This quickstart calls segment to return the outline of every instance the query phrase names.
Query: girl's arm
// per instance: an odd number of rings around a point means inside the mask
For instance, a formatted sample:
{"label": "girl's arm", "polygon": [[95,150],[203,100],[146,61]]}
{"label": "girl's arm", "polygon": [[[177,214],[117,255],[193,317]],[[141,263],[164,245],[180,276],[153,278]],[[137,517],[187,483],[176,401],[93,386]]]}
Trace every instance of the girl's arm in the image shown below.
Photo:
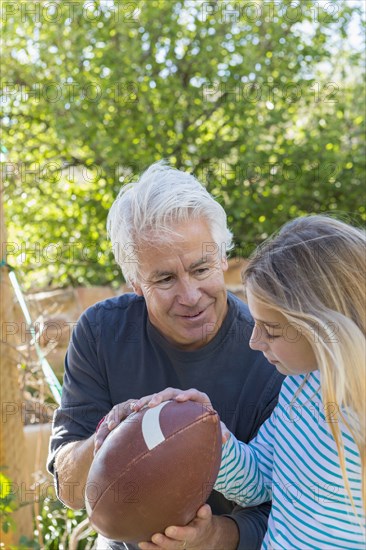
{"label": "girl's arm", "polygon": [[275,415],[275,410],[271,416],[262,426],[257,435],[248,445],[237,440],[233,434],[223,446],[220,470],[214,488],[227,498],[245,507],[257,505],[272,499],[273,441],[274,437]]}

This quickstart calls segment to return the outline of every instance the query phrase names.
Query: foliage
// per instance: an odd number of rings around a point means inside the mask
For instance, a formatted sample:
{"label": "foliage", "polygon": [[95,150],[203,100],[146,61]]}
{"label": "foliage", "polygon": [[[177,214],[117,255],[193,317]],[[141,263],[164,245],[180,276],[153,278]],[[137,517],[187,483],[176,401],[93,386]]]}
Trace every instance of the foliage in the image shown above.
{"label": "foliage", "polygon": [[18,261],[28,275],[29,285],[105,284],[120,279],[106,236],[105,221],[110,206],[120,186],[157,159],[168,158],[174,166],[193,172],[224,205],[237,240],[236,253],[243,255],[285,221],[303,213],[326,212],[344,213],[363,224],[366,218],[363,196],[364,154],[362,132],[364,122],[363,47],[353,47],[346,36],[360,24],[361,2],[292,2],[288,0],[245,2],[189,0],[102,1],[58,2],[8,3],[4,18],[4,74],[8,74],[2,86],[3,124],[6,130],[3,143],[8,152],[4,165],[9,261]]}
{"label": "foliage", "polygon": [[12,517],[13,512],[18,509],[19,506],[15,496],[11,489],[11,482],[7,476],[0,472],[0,509],[1,525],[1,529],[4,533],[8,533],[9,529],[14,530],[15,526],[14,520]]}
{"label": "foliage", "polygon": [[[85,510],[73,510],[65,508],[63,504],[56,498],[52,489],[49,494],[45,495],[36,507],[34,503],[34,512],[40,514],[35,517],[34,530],[34,535],[31,539],[24,536],[20,536],[18,544],[11,546],[10,550],[60,550],[68,548],[71,536],[73,532],[87,517]],[[1,530],[6,533],[11,530],[16,532],[17,527],[12,514],[22,506],[31,505],[27,502],[20,504],[15,494],[12,490],[12,481],[0,471],[0,506]],[[90,528],[83,537],[81,532],[78,538],[77,546],[79,550],[89,550],[93,547],[97,534]]]}
{"label": "foliage", "polygon": [[[81,510],[75,511],[64,507],[61,502],[53,497],[46,497],[42,504],[41,514],[37,518],[37,527],[35,530],[35,537],[32,541],[23,536],[20,542],[27,548],[33,548],[36,550],[60,550],[68,548],[68,545],[72,531],[86,518],[86,512]],[[97,534],[93,531],[86,537],[79,540],[77,546],[78,550],[87,550],[92,548]],[[38,542],[42,540],[42,545]]]}

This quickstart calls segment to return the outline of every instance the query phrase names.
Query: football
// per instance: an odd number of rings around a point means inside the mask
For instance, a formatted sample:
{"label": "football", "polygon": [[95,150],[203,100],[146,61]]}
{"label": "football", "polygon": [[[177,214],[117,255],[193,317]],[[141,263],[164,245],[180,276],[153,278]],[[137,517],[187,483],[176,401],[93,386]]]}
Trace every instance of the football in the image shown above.
{"label": "football", "polygon": [[221,429],[218,414],[201,404],[191,401],[183,402],[167,401],[154,408],[145,408],[132,414],[112,431],[94,457],[88,476],[85,493],[86,509],[91,523],[95,530],[109,539],[133,543],[149,541],[154,533],[164,532],[165,528],[171,525],[186,525],[194,518],[199,507],[205,503],[211,492],[219,470],[221,458]]}

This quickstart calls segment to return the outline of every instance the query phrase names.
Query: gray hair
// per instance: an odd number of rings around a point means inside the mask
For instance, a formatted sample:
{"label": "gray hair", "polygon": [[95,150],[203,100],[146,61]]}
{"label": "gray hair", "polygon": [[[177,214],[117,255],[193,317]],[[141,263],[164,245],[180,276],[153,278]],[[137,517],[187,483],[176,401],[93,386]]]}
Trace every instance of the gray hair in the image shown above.
{"label": "gray hair", "polygon": [[227,225],[227,217],[223,208],[193,175],[173,168],[165,161],[160,161],[153,164],[143,173],[138,181],[126,184],[121,189],[108,214],[107,223],[108,234],[112,244],[114,256],[121,269],[126,281],[130,283],[138,280],[138,246],[151,244],[151,242],[168,243],[179,234],[172,226],[177,223],[183,223],[192,219],[204,219],[208,223],[215,248],[220,253],[222,258],[226,257],[227,252],[233,248],[232,234]]}

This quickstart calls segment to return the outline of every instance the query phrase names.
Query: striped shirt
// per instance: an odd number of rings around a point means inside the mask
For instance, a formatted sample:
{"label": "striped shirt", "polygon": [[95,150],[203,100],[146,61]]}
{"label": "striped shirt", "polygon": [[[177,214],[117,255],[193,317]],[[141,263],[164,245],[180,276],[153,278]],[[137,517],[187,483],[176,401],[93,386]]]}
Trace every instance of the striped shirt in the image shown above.
{"label": "striped shirt", "polygon": [[[365,520],[362,509],[361,484],[361,464],[358,449],[349,431],[340,418],[336,403],[323,404],[321,398],[319,370],[306,375],[288,376],[282,385],[278,404],[271,416],[262,426],[256,437],[248,444],[241,443],[232,435],[224,445],[221,468],[214,488],[242,506],[252,506],[272,499],[272,507],[266,535],[261,550],[338,550],[362,550],[366,549]],[[344,485],[335,442],[330,429],[330,422],[339,422],[345,448],[346,470],[358,516],[356,517]]]}

